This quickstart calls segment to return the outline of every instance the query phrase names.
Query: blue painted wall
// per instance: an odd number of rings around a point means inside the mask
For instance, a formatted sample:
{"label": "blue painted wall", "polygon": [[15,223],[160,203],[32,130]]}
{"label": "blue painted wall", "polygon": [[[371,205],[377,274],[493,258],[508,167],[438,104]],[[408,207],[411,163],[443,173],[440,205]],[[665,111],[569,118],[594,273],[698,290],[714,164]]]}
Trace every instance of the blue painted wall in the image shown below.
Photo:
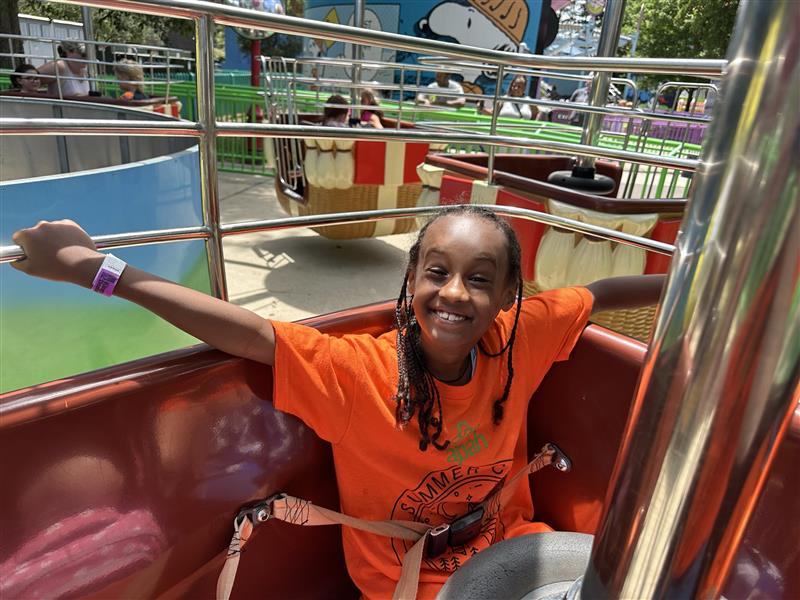
{"label": "blue painted wall", "polygon": [[[106,298],[79,287],[31,278],[5,264],[0,266],[0,373],[0,393],[186,346],[197,341],[146,311],[116,298]],[[111,168],[0,184],[0,243],[10,245],[12,232],[41,220],[72,218],[93,235],[198,225],[202,224],[198,154],[195,148],[177,154]],[[114,250],[114,254],[144,269],[205,292],[209,291],[205,246],[201,240]]]}

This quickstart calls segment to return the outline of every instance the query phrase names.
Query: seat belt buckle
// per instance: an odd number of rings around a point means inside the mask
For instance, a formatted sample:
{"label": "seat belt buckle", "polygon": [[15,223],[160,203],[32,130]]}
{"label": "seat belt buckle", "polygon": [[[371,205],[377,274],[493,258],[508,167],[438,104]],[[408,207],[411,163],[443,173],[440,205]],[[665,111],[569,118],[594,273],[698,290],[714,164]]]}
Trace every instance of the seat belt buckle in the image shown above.
{"label": "seat belt buckle", "polygon": [[483,522],[485,511],[483,506],[479,506],[471,512],[457,519],[450,524],[449,539],[449,544],[451,547],[464,545],[472,540],[479,535]]}
{"label": "seat belt buckle", "polygon": [[485,511],[484,506],[478,506],[472,511],[450,523],[437,526],[430,530],[426,547],[426,553],[429,558],[434,558],[442,554],[449,547],[463,546],[479,535],[483,522]]}
{"label": "seat belt buckle", "polygon": [[265,499],[244,507],[239,511],[235,519],[235,523],[240,526],[243,522],[245,518],[248,518],[254,527],[269,520],[272,515],[272,506],[274,501],[279,500],[285,497],[286,493],[277,493]]}

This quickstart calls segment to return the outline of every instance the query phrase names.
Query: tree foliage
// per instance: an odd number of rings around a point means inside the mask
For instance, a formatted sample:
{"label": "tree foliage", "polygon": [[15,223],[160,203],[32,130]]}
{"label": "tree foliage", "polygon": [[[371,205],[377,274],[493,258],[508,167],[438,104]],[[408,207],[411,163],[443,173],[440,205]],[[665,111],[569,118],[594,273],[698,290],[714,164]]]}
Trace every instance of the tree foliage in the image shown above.
{"label": "tree foliage", "polygon": [[[269,56],[293,58],[299,55],[302,51],[302,37],[294,36],[283,34],[274,34],[267,38],[261,41],[261,54]],[[305,0],[282,0],[286,15],[304,17]],[[243,53],[249,54],[251,41],[239,35],[239,45]]]}
{"label": "tree foliage", "polygon": [[678,58],[701,58],[718,59],[725,58],[735,21],[739,0],[628,0],[626,6],[623,31],[629,34],[635,31],[641,9],[642,19],[636,54],[641,57]]}
{"label": "tree foliage", "polygon": [[[97,41],[138,44],[152,44],[161,45],[166,44],[169,35],[174,34],[192,37],[193,33],[193,25],[192,20],[167,18],[106,9],[93,9],[94,36]],[[78,6],[47,2],[40,0],[19,0],[19,13],[44,17],[49,19],[82,22],[81,8]]]}

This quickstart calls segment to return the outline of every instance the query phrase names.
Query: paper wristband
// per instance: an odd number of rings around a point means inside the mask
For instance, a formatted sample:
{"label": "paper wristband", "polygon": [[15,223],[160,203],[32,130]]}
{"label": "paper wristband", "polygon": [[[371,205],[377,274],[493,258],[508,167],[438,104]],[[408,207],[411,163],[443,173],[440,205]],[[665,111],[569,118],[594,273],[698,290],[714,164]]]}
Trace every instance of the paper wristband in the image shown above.
{"label": "paper wristband", "polygon": [[108,297],[112,296],[115,287],[120,278],[122,273],[126,267],[126,263],[120,259],[110,254],[107,254],[93,281],[91,289]]}

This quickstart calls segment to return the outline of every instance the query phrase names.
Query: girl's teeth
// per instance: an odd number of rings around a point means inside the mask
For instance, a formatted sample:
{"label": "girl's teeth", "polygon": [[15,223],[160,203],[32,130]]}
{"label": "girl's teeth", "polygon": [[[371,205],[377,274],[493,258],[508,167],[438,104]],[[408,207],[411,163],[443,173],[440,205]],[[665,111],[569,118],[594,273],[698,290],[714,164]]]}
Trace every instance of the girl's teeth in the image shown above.
{"label": "girl's teeth", "polygon": [[451,321],[460,321],[465,319],[465,317],[441,311],[437,311],[437,315],[446,320]]}

